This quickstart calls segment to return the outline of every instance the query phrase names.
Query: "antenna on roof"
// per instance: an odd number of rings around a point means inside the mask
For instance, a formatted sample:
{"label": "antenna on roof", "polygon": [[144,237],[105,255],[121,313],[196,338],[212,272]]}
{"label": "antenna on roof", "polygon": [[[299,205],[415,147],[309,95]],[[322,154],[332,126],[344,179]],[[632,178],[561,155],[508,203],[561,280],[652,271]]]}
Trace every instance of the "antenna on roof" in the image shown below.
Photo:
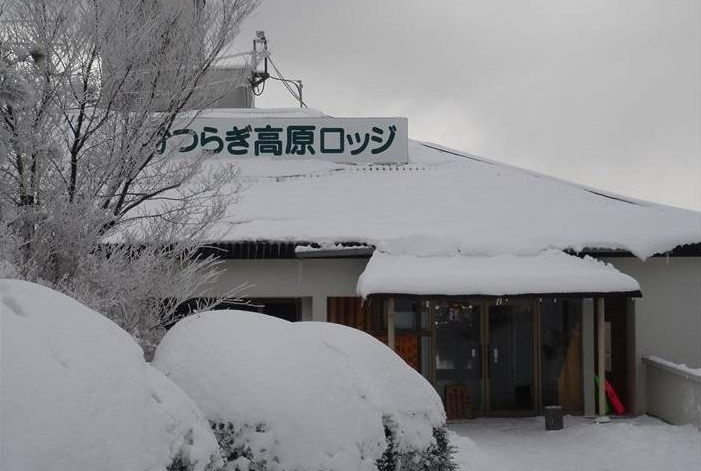
{"label": "antenna on roof", "polygon": [[[307,106],[302,97],[302,90],[303,86],[301,80],[294,80],[286,79],[272,60],[268,51],[267,40],[264,30],[263,31],[256,31],[256,37],[253,41],[252,60],[252,72],[249,80],[254,94],[259,97],[263,92],[267,78],[282,82],[285,87],[292,96],[299,102],[300,108]],[[269,62],[277,76],[271,76],[268,70]],[[290,83],[296,87],[296,92],[290,87]],[[260,69],[261,57],[263,62],[263,70]],[[260,90],[255,90],[260,86]]]}
{"label": "antenna on roof", "polygon": [[[254,89],[265,82],[270,76],[268,72],[268,55],[267,40],[265,36],[265,32],[260,30],[256,32],[256,36],[253,41],[252,60],[252,74],[250,79],[251,87]],[[263,57],[263,70],[259,70],[260,58]]]}

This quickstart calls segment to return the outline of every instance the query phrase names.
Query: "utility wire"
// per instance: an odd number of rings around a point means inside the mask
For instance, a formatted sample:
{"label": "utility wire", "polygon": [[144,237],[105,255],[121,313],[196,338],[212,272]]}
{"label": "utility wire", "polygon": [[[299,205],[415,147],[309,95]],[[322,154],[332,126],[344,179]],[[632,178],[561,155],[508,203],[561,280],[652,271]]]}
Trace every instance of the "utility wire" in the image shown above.
{"label": "utility wire", "polygon": [[306,103],[303,101],[301,96],[295,91],[291,87],[288,82],[292,82],[292,80],[286,79],[270,57],[268,53],[267,57],[276,73],[278,77],[269,77],[282,82],[290,94],[299,101],[300,104],[304,107],[308,107]]}

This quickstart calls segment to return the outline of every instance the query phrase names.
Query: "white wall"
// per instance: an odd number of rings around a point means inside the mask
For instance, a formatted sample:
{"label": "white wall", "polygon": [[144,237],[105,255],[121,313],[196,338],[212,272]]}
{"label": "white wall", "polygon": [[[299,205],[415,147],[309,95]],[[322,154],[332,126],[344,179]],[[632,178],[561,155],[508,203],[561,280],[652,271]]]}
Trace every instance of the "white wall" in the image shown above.
{"label": "white wall", "polygon": [[647,381],[646,385],[647,413],[661,418],[670,423],[678,425],[692,424],[701,430],[701,376],[687,372],[681,369],[661,363],[646,357],[644,361]]}
{"label": "white wall", "polygon": [[643,297],[635,300],[634,328],[634,368],[629,374],[634,376],[636,396],[634,413],[646,413],[646,394],[645,369],[641,360],[643,356],[654,355],[678,363],[684,363],[692,367],[701,367],[701,257],[655,257],[643,262],[635,257],[606,259],[621,271],[633,277],[640,283]]}
{"label": "white wall", "polygon": [[227,269],[213,289],[213,294],[221,294],[242,283],[249,283],[254,286],[238,294],[244,297],[295,297],[310,298],[302,301],[302,320],[310,320],[327,321],[327,296],[357,296],[356,289],[358,279],[367,264],[368,259],[336,259],[270,260],[227,260],[222,267]]}

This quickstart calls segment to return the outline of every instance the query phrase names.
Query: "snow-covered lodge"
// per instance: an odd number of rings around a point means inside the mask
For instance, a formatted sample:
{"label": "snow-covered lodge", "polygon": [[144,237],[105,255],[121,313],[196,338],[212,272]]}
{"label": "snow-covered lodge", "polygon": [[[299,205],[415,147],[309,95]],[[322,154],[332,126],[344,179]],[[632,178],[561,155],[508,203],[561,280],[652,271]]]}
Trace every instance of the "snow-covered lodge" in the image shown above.
{"label": "snow-covered lodge", "polygon": [[[233,130],[222,145],[190,141],[180,151],[216,150],[216,158],[239,158],[241,192],[210,242],[225,262],[225,274],[208,294],[223,293],[242,283],[250,285],[241,295],[252,303],[245,308],[292,321],[334,322],[356,327],[384,341],[437,388],[452,419],[480,416],[534,415],[553,403],[572,413],[595,414],[595,377],[603,374],[629,413],[644,413],[652,408],[646,403],[646,367],[642,359],[651,355],[695,367],[701,366],[701,214],[599,191],[434,144],[407,139],[405,119],[342,120],[308,109],[213,109],[191,126]],[[393,145],[384,156],[369,152],[385,145]],[[386,144],[390,133],[396,142]]]}

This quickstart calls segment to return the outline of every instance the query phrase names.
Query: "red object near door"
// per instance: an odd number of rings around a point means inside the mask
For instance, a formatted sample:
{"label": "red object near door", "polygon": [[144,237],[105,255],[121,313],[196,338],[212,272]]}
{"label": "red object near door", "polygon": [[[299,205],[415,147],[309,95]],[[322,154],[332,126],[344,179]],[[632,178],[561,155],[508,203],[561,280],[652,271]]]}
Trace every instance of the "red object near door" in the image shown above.
{"label": "red object near door", "polygon": [[615,391],[612,385],[611,385],[607,379],[605,382],[605,391],[611,406],[613,410],[617,415],[621,415],[625,413],[625,408]]}

